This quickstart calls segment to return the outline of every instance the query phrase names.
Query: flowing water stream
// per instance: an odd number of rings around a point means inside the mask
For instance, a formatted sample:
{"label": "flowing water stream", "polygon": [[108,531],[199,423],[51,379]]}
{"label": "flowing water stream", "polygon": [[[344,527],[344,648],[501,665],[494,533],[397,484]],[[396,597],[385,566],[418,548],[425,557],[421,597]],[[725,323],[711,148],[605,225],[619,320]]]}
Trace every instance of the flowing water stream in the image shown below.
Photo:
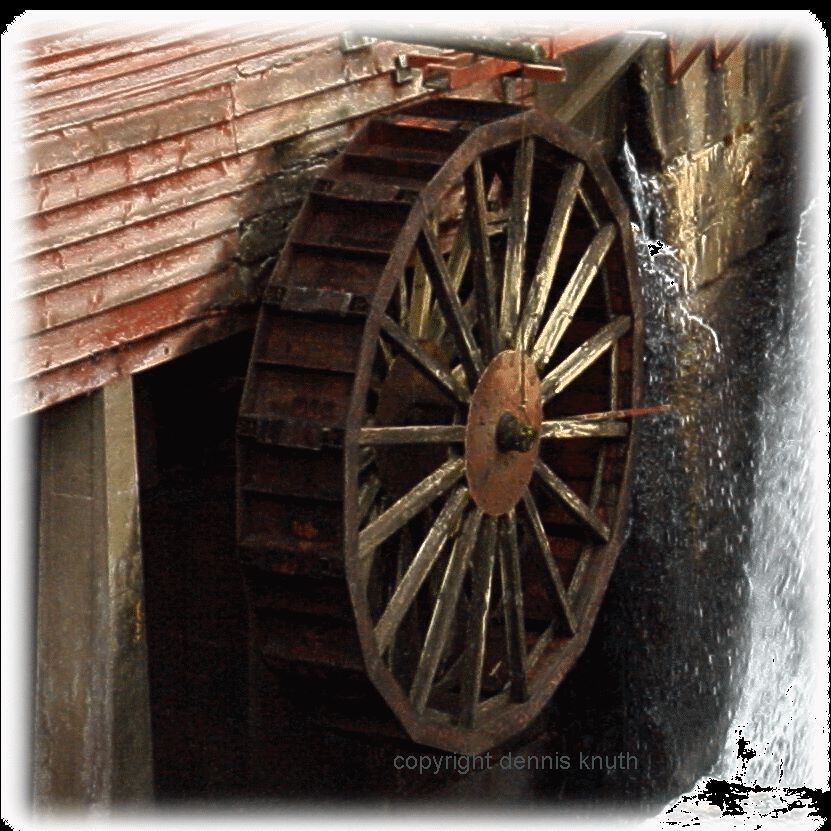
{"label": "flowing water stream", "polygon": [[[714,681],[712,692],[724,705],[726,728],[715,762],[688,793],[668,806],[662,822],[682,825],[729,817],[731,822],[756,823],[763,818],[787,814],[810,823],[810,800],[799,790],[827,788],[827,701],[822,680],[828,652],[821,615],[827,604],[827,552],[820,524],[825,515],[822,465],[825,429],[822,391],[817,402],[816,356],[821,353],[825,334],[814,323],[818,311],[816,246],[811,232],[817,219],[813,204],[803,211],[794,233],[770,247],[771,254],[752,256],[730,277],[735,285],[687,294],[687,276],[677,254],[661,240],[663,219],[658,180],[640,174],[627,144],[622,159],[637,222],[636,237],[646,306],[646,401],[671,394],[677,406],[676,436],[690,479],[703,478],[705,484],[692,490],[699,522],[668,522],[668,530],[703,532],[690,550],[693,555],[733,559],[741,571],[731,583],[712,586],[714,591],[734,592],[737,615],[709,640],[708,664],[721,660],[727,676]],[[649,464],[641,467],[641,491],[648,491],[644,480],[664,477],[666,490],[679,486]],[[742,454],[738,431],[750,437]],[[706,446],[706,465],[694,450]],[[685,389],[698,403],[683,402]],[[707,390],[709,378],[719,388]]]}

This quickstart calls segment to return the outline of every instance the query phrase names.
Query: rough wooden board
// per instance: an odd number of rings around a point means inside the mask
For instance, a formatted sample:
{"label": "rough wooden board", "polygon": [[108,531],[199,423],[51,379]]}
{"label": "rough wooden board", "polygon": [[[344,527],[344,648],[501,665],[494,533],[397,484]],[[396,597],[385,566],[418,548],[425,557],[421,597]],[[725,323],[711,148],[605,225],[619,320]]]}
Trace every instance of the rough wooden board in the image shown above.
{"label": "rough wooden board", "polygon": [[286,32],[266,33],[250,29],[221,29],[194,37],[184,37],[179,41],[86,66],[78,66],[31,82],[31,93],[26,112],[31,113],[50,112],[99,98],[115,96],[125,91],[145,88],[199,71],[217,68],[226,63],[236,64],[248,54],[255,55],[275,46],[278,37],[284,42],[287,36]]}
{"label": "rough wooden board", "polygon": [[232,105],[229,87],[223,83],[211,88],[194,92],[181,99],[146,106],[123,113],[102,116],[94,121],[66,127],[58,131],[34,137],[28,143],[27,149],[32,175],[78,164],[91,159],[230,120],[232,116]]}
{"label": "rough wooden board", "polygon": [[233,314],[217,315],[189,321],[173,330],[156,333],[151,337],[99,355],[95,361],[82,361],[42,375],[35,379],[18,385],[13,405],[16,412],[25,413],[37,411],[90,391],[130,374],[147,369],[233,335],[254,328],[255,313],[239,311]]}
{"label": "rough wooden board", "polygon": [[20,50],[20,63],[27,68],[48,67],[55,63],[66,62],[66,68],[106,59],[115,55],[139,51],[155,41],[161,43],[182,39],[182,33],[167,27],[135,33],[122,25],[110,24],[66,29],[34,37],[22,44]]}
{"label": "rough wooden board", "polygon": [[34,40],[23,45],[21,67],[28,79],[32,81],[71,73],[89,66],[112,62],[196,39],[193,34],[169,27],[132,34],[121,27],[111,31],[109,37],[91,39],[86,35],[94,29],[83,30],[83,36],[76,35],[73,46],[70,35],[65,38],[52,36],[39,45]]}
{"label": "rough wooden board", "polygon": [[274,107],[244,115],[235,120],[235,128],[239,150],[243,151],[263,145],[270,141],[277,141],[352,119],[359,115],[365,115],[427,94],[418,81],[398,86],[392,84],[386,75],[377,75],[359,83],[335,87],[324,94],[294,99]]}
{"label": "rough wooden board", "polygon": [[142,146],[92,159],[80,164],[32,176],[21,182],[24,214],[55,209],[127,187],[133,184],[150,181],[237,154],[231,122],[224,122],[179,136],[150,142]]}
{"label": "rough wooden board", "polygon": [[34,254],[62,247],[164,214],[179,210],[245,189],[276,170],[272,153],[264,148],[243,155],[222,159],[138,186],[131,187],[49,212],[40,213],[29,221],[30,239],[25,254]]}
{"label": "rough wooden board", "polygon": [[30,114],[23,123],[24,134],[33,137],[92,122],[103,117],[128,113],[141,107],[149,108],[223,84],[232,84],[242,76],[242,66],[255,60],[266,66],[280,62],[291,53],[295,61],[302,57],[307,58],[324,49],[336,49],[332,38],[310,33],[305,35],[270,34],[238,43],[212,53],[158,68],[147,78],[129,76],[75,90],[68,90],[60,96],[49,97],[53,106],[46,109],[47,101],[41,101],[41,109]]}
{"label": "rough wooden board", "polygon": [[236,227],[243,215],[244,193],[237,193],[223,196],[182,210],[155,217],[113,232],[30,257],[22,263],[29,275],[22,287],[27,294],[42,292],[88,278],[106,271],[140,261],[167,250],[211,237]]}
{"label": "rough wooden board", "polygon": [[29,339],[19,371],[22,378],[40,374],[67,364],[93,357],[100,353],[206,315],[255,303],[257,294],[253,289],[245,284],[235,266],[208,274],[165,291],[147,296],[130,303],[126,315],[119,306],[95,315],[85,317],[73,323],[37,334]]}
{"label": "rough wooden board", "polygon": [[237,251],[238,233],[235,229],[197,242],[172,249],[134,264],[97,275],[79,284],[60,287],[52,291],[34,296],[19,305],[19,315],[27,319],[30,336],[130,302],[144,296],[168,289],[217,270],[217,265],[229,262]]}
{"label": "rough wooden board", "polygon": [[41,510],[37,590],[37,642],[34,732],[34,801],[40,807],[123,804],[149,801],[152,795],[152,760],[134,416],[131,377],[87,397],[80,398],[44,415],[41,430]]}
{"label": "rough wooden board", "polygon": [[234,111],[236,116],[260,110],[313,94],[318,95],[328,90],[389,73],[394,67],[395,57],[405,51],[406,45],[390,42],[381,42],[369,49],[343,54],[337,46],[328,42],[311,53],[303,48],[279,54],[279,61],[270,56],[270,61],[249,61],[239,66],[239,74],[232,86],[234,98]]}
{"label": "rough wooden board", "polygon": [[[23,300],[20,311],[32,327],[23,374],[38,376],[19,397],[27,409],[36,409],[158,360],[159,351],[142,359],[141,350],[154,350],[157,336],[211,319],[211,330],[236,331],[245,324],[261,278],[281,248],[290,223],[321,165],[370,114],[416,97],[436,94],[422,89],[419,78],[397,86],[390,71],[405,45],[381,41],[370,48],[342,54],[334,37],[310,26],[271,32],[203,31],[184,38],[169,31],[145,32],[139,45],[104,29],[93,36],[67,34],[63,43],[45,40],[33,47],[29,64],[34,92],[26,119],[35,133],[28,147],[32,174],[25,182],[21,213],[28,214],[27,256],[18,263]],[[469,88],[472,97],[501,98],[501,85],[492,82]],[[219,326],[215,319],[240,315],[240,322]]]}

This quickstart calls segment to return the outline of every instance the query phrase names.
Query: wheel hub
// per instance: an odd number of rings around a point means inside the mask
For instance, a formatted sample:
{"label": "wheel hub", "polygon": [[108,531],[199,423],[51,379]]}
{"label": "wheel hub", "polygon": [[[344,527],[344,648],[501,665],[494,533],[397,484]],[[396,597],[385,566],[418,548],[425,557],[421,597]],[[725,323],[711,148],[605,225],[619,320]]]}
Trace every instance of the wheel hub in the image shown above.
{"label": "wheel hub", "polygon": [[503,452],[528,452],[533,446],[539,436],[539,431],[529,424],[523,422],[510,412],[504,412],[497,423],[496,436],[496,444],[498,449]]}
{"label": "wheel hub", "polygon": [[521,497],[530,480],[537,457],[542,412],[539,381],[533,362],[524,352],[510,350],[499,353],[491,362],[482,375],[473,394],[465,434],[465,461],[468,484],[472,498],[485,513],[495,516],[509,512]]}

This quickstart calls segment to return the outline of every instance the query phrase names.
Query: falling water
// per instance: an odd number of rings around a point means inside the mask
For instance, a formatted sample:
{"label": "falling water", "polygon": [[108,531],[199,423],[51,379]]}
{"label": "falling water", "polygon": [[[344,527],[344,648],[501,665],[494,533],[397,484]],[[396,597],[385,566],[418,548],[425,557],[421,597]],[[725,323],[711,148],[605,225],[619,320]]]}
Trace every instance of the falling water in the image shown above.
{"label": "falling water", "polygon": [[[724,703],[728,726],[713,769],[698,771],[699,782],[666,813],[666,822],[695,822],[722,812],[705,801],[709,780],[722,780],[744,786],[782,789],[825,786],[827,773],[816,749],[825,745],[827,710],[817,671],[826,665],[827,651],[812,610],[824,607],[825,574],[814,499],[818,477],[816,436],[822,434],[820,416],[810,402],[811,306],[814,297],[815,251],[808,230],[813,213],[811,207],[801,214],[795,250],[781,246],[791,264],[778,274],[761,259],[752,262],[715,304],[686,293],[687,276],[676,252],[662,240],[664,221],[658,179],[640,174],[628,144],[624,144],[623,164],[637,222],[634,228],[644,294],[646,399],[674,399],[676,423],[653,429],[649,438],[658,442],[684,436],[677,446],[706,447],[707,462],[688,452],[679,469],[691,482],[704,472],[696,518],[665,515],[665,539],[682,551],[680,536],[700,532],[690,555],[723,557],[739,563],[742,572],[732,585],[713,585],[713,591],[735,591],[738,622],[710,641],[709,665],[720,659],[727,671],[717,698]],[[641,491],[657,490],[651,478],[663,479],[659,490],[676,493],[678,466],[651,464],[647,450],[646,471],[641,476]],[[789,803],[784,791],[765,791],[764,801],[741,807],[758,817]],[[754,434],[750,454],[742,452],[741,432]],[[733,306],[753,323],[741,330]],[[754,412],[740,412],[750,399]],[[748,336],[758,339],[754,347],[748,348]],[[715,523],[721,535],[709,533]]]}
{"label": "falling water", "polygon": [[[822,584],[822,572],[814,567],[822,548],[817,533],[813,487],[817,480],[813,474],[812,438],[821,430],[816,410],[810,405],[810,303],[813,296],[814,255],[805,235],[811,208],[802,213],[797,239],[796,278],[792,304],[782,309],[777,333],[764,357],[770,371],[760,407],[761,447],[756,475],[750,542],[753,556],[749,564],[751,641],[747,675],[735,717],[736,727],[713,774],[726,780],[741,779],[764,786],[794,787],[822,782],[824,776],[813,750],[827,720],[820,715],[817,667],[825,666],[810,617],[813,611],[812,591]],[[748,759],[737,759],[736,746],[740,736],[756,754]]]}

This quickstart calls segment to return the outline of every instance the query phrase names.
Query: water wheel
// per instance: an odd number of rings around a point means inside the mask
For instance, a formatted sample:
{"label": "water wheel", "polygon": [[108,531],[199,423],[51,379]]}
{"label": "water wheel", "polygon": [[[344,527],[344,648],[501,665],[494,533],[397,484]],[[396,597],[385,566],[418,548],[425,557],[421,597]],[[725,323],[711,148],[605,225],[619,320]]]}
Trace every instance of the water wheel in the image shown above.
{"label": "water wheel", "polygon": [[266,289],[238,424],[238,543],[254,613],[257,646],[268,664],[347,706],[354,727],[369,719],[370,697],[350,693],[368,680],[409,736],[419,743],[462,753],[480,753],[517,734],[539,713],[586,644],[624,535],[634,435],[631,425],[613,412],[638,405],[641,326],[631,231],[624,202],[599,153],[583,135],[536,112],[482,101],[432,100],[373,118],[317,180]]}

